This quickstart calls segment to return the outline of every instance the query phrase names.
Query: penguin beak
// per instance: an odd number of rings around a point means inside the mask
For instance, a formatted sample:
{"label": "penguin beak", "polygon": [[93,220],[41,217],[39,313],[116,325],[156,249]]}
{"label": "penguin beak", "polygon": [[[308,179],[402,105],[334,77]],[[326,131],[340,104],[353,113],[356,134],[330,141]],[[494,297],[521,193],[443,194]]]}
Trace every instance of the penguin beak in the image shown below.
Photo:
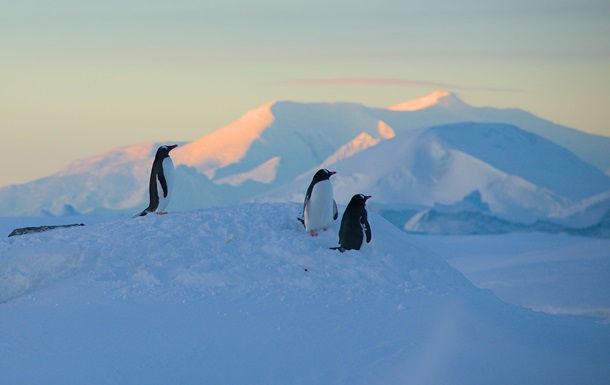
{"label": "penguin beak", "polygon": [[337,173],[333,171],[329,171],[329,175],[331,176]]}
{"label": "penguin beak", "polygon": [[373,197],[371,196],[365,196],[365,202],[369,199]]}
{"label": "penguin beak", "polygon": [[168,148],[168,152],[177,147],[179,146],[176,144],[174,145],[167,146]]}

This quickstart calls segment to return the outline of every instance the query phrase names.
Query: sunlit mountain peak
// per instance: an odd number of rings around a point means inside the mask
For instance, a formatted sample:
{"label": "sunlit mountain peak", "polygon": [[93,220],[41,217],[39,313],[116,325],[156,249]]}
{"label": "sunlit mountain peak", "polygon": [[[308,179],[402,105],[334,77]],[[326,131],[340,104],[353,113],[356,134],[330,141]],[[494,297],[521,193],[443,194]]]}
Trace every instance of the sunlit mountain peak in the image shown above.
{"label": "sunlit mountain peak", "polygon": [[274,120],[271,108],[276,102],[271,102],[249,111],[236,121],[216,131],[180,148],[172,154],[176,163],[196,167],[199,171],[213,174],[215,169],[236,162],[242,158],[254,140],[256,140],[265,129],[271,125]]}

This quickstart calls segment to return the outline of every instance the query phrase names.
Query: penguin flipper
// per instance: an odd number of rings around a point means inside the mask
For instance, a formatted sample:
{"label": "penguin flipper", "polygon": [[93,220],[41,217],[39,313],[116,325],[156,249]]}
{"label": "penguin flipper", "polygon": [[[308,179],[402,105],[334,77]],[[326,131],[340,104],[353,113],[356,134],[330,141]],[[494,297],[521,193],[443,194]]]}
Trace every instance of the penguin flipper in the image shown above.
{"label": "penguin flipper", "polygon": [[333,198],[333,220],[336,220],[338,217],[338,211],[336,202]]}
{"label": "penguin flipper", "polygon": [[369,243],[370,243],[371,239],[372,239],[372,235],[370,227],[367,220],[365,230],[366,238],[366,242]]}
{"label": "penguin flipper", "polygon": [[299,215],[296,219],[303,224],[304,228],[305,226],[304,217],[303,213],[299,213]]}
{"label": "penguin flipper", "polygon": [[366,210],[361,218],[361,224],[366,236],[366,243],[370,243],[372,236],[370,225],[368,221],[366,212]]}
{"label": "penguin flipper", "polygon": [[169,192],[167,182],[165,177],[162,173],[158,175],[158,179],[162,189],[164,198],[167,198]]}

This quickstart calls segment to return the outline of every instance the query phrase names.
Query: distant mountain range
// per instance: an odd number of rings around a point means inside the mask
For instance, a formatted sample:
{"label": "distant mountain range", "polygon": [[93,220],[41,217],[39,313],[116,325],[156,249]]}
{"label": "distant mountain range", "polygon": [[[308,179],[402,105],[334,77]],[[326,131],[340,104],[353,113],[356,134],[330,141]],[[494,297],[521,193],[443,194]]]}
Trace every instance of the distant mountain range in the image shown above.
{"label": "distant mountain range", "polygon": [[[603,206],[606,198],[597,198],[610,190],[610,178],[604,171],[610,170],[610,138],[587,133],[552,123],[522,110],[469,106],[452,93],[438,92],[385,109],[350,103],[315,103],[273,102],[250,111],[237,121],[197,140],[181,144],[172,154],[176,168],[176,191],[168,209],[176,211],[255,200],[300,200],[316,168],[327,167],[339,172],[333,179],[338,202],[345,203],[354,192],[372,194],[376,203],[425,207],[459,204],[468,195],[477,191],[490,213],[507,216],[526,215],[536,218],[576,215],[575,207]],[[114,149],[102,154],[71,163],[53,175],[24,184],[0,187],[0,215],[60,215],[65,212],[96,213],[134,213],[147,205],[147,181],[154,152],[160,143],[142,143]]]}
{"label": "distant mountain range", "polygon": [[[610,190],[610,178],[597,168],[585,162],[566,149],[538,136],[511,125],[492,123],[458,123],[407,132],[328,166],[338,173],[333,177],[335,196],[339,201],[346,202],[355,192],[373,195],[374,202],[389,205],[398,205],[407,203],[430,207],[440,204],[448,205],[457,204],[476,191],[490,212],[504,215],[527,214],[532,218],[565,216],[567,208],[576,202]],[[281,201],[286,200],[302,200],[310,178],[311,172],[265,195],[265,200]]]}

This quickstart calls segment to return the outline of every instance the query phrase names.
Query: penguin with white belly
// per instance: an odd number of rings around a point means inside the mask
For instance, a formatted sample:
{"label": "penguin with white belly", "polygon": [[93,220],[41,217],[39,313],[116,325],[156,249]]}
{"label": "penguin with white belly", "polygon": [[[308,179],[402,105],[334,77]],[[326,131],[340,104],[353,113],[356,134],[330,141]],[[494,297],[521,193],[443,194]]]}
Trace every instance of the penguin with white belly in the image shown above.
{"label": "penguin with white belly", "polygon": [[365,238],[367,243],[371,242],[372,235],[367,213],[365,207],[366,201],[372,197],[361,194],[356,194],[351,199],[343,215],[339,232],[339,247],[330,248],[343,252],[347,250],[360,250]]}
{"label": "penguin with white belly", "polygon": [[174,164],[168,153],[179,145],[163,145],[158,148],[152,165],[149,186],[149,206],[134,217],[147,215],[149,213],[155,213],[159,215],[168,214],[164,211],[167,206],[171,197],[173,189],[174,173]]}
{"label": "penguin with white belly", "polygon": [[312,236],[317,236],[318,231],[327,229],[333,221],[337,219],[338,215],[337,206],[333,196],[333,189],[329,178],[336,173],[325,169],[320,169],[315,174],[307,190],[304,201],[303,212],[303,218],[299,219],[304,225],[307,232]]}

